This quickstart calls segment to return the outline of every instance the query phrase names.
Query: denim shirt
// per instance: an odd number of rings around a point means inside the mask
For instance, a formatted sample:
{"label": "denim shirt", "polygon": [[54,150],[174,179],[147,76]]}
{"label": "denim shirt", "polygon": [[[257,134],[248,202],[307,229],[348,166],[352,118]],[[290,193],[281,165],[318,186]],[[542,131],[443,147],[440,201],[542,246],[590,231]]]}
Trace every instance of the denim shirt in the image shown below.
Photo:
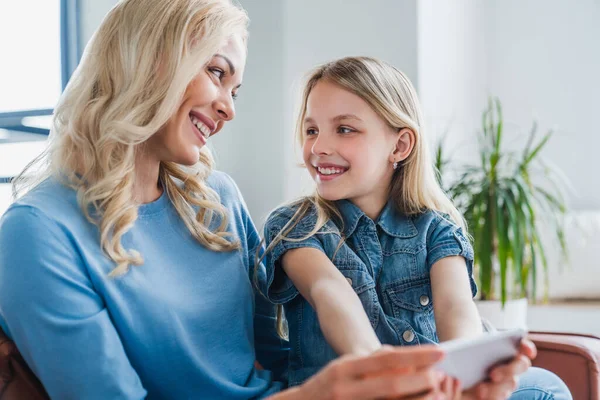
{"label": "denim shirt", "polygon": [[[281,241],[266,255],[266,275],[259,278],[259,289],[272,303],[283,304],[288,324],[290,347],[288,379],[291,386],[300,384],[337,356],[322,334],[315,310],[300,294],[279,264],[282,255],[289,249],[309,247],[321,250],[330,258],[356,292],[380,341],[385,344],[398,345],[414,345],[438,342],[434,317],[430,271],[435,262],[445,257],[458,255],[465,258],[471,285],[472,295],[476,294],[477,289],[472,276],[473,252],[472,246],[460,228],[446,216],[434,211],[427,211],[411,217],[400,214],[391,203],[387,204],[376,222],[372,220],[350,201],[343,200],[335,203],[343,218],[342,230],[331,220],[313,236],[301,241]],[[298,206],[283,206],[270,215],[265,226],[265,238],[268,246],[293,216]],[[286,236],[292,239],[301,239],[314,228],[317,216],[313,208]],[[344,244],[338,249],[342,237],[346,238]]]}

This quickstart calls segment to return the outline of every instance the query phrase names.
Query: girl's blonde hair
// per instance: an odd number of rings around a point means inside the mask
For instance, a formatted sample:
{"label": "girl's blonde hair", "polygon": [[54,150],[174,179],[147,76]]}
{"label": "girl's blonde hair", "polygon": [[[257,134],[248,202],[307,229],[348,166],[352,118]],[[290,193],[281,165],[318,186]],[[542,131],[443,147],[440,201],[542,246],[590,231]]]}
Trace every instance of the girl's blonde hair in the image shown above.
{"label": "girl's blonde hair", "polygon": [[[131,265],[142,265],[143,259],[137,251],[123,249],[121,238],[133,225],[138,215],[138,207],[134,201],[135,158],[137,152],[143,151],[142,144],[163,127],[179,108],[187,86],[231,36],[238,35],[246,42],[248,19],[246,13],[228,0],[121,0],[107,15],[87,46],[79,66],[73,75],[56,107],[47,149],[16,178],[13,188],[15,198],[52,175],[77,191],[79,205],[87,219],[99,227],[101,248],[116,265],[111,276],[124,274]],[[219,195],[205,183],[214,165],[210,151],[204,146],[197,164],[192,167],[184,167],[172,162],[161,162],[159,172],[161,184],[191,233],[201,244],[215,251],[230,251],[239,247],[237,240],[228,240],[226,210],[220,203]],[[221,224],[211,231],[211,223],[216,217]]]}
{"label": "girl's blonde hair", "polygon": [[[309,74],[303,93],[296,125],[296,137],[300,145],[304,144],[305,137],[304,121],[307,109],[308,98],[315,85],[321,81],[332,83],[360,97],[391,127],[397,131],[407,128],[413,131],[415,136],[415,145],[409,156],[400,163],[393,176],[390,189],[390,198],[398,211],[409,216],[432,210],[449,215],[458,226],[465,228],[463,217],[441,188],[436,178],[435,169],[424,133],[424,123],[416,91],[407,76],[394,67],[382,61],[367,57],[346,57],[319,66]],[[340,237],[343,230],[343,220],[334,202],[323,199],[316,191],[312,196],[305,197],[291,204],[296,210],[293,216],[267,247],[265,254],[272,250],[281,240],[301,241],[319,232],[328,221],[332,220],[339,229]],[[301,239],[288,238],[287,234],[305,217],[308,212],[316,212],[317,221],[311,232]],[[278,330],[280,335],[285,336],[282,314],[282,308],[278,306]],[[343,245],[343,236],[337,249]]]}

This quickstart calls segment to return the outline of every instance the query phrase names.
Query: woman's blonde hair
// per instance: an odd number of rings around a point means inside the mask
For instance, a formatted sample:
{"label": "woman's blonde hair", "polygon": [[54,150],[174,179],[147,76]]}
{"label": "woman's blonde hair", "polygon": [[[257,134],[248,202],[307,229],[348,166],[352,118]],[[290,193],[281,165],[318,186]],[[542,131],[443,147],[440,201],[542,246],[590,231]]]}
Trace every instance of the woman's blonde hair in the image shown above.
{"label": "woman's blonde hair", "polygon": [[[187,86],[231,36],[240,35],[246,42],[248,20],[247,13],[227,0],[121,0],[107,15],[87,46],[81,61],[66,88],[55,110],[48,148],[17,177],[13,187],[14,197],[18,196],[52,175],[77,191],[79,204],[87,219],[99,227],[101,248],[116,265],[111,276],[124,274],[131,265],[140,265],[144,261],[137,251],[123,249],[121,238],[133,225],[138,215],[138,207],[134,200],[135,154],[143,150],[141,145],[162,128],[179,108]],[[160,182],[192,235],[203,245],[215,251],[229,251],[240,247],[227,232],[227,215],[217,193],[207,185],[206,180],[213,167],[213,159],[209,150],[204,146],[197,164],[192,167],[184,167],[172,162],[161,162],[159,172]],[[211,231],[211,223],[216,217],[221,225]]]}
{"label": "woman's blonde hair", "polygon": [[[416,91],[407,76],[394,67],[380,60],[367,57],[346,57],[319,66],[309,74],[303,93],[296,125],[296,139],[302,147],[306,138],[304,126],[308,98],[313,88],[321,81],[332,83],[360,97],[392,128],[397,131],[407,128],[413,131],[415,136],[415,145],[409,156],[400,163],[393,176],[390,189],[390,197],[396,209],[405,215],[412,216],[430,209],[447,215],[460,227],[465,228],[463,217],[441,188],[436,178],[435,169],[424,133],[424,123]],[[291,204],[296,210],[293,216],[272,241],[266,250],[265,254],[272,250],[281,240],[298,242],[312,236],[321,230],[328,221],[332,220],[339,229],[341,239],[338,250],[343,243],[343,220],[334,202],[323,199],[316,191],[312,196],[305,197]],[[316,212],[317,221],[314,227],[305,237],[297,239],[286,237],[290,232],[309,212]],[[282,308],[278,306],[278,331],[280,335],[285,336],[282,314]]]}

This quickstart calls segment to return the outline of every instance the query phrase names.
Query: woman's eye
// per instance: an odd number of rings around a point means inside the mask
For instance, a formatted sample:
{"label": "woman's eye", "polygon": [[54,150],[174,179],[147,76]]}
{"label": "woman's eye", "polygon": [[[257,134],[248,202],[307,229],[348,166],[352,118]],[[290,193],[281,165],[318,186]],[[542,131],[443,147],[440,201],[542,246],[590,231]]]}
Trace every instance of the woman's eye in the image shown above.
{"label": "woman's eye", "polygon": [[306,130],[306,132],[307,136],[311,136],[317,134],[317,130],[313,128],[310,128]]}
{"label": "woman's eye", "polygon": [[234,93],[232,93],[231,96],[233,100],[236,100],[238,97],[238,93],[236,92]]}
{"label": "woman's eye", "polygon": [[225,73],[222,69],[213,67],[214,68],[209,68],[209,71],[212,73],[220,80],[224,77]]}
{"label": "woman's eye", "polygon": [[342,126],[338,127],[338,133],[345,134],[354,132],[354,129],[349,128],[347,127]]}

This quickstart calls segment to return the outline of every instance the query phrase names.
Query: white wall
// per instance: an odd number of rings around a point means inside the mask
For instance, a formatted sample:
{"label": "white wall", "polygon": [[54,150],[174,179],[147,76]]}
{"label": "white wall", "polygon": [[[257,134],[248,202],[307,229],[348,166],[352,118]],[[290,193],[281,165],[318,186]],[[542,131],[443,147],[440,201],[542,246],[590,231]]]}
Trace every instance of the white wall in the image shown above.
{"label": "white wall", "polygon": [[79,0],[78,7],[79,5],[80,31],[81,38],[80,43],[81,47],[80,52],[83,48],[97,28],[106,14],[117,2],[117,0]]}
{"label": "white wall", "polygon": [[482,108],[488,95],[488,88],[486,72],[486,51],[484,31],[484,2],[477,0],[418,0],[418,80],[419,94],[428,128],[426,133],[433,145],[444,137],[446,156],[455,161],[474,161],[474,143],[472,139],[480,124]]}
{"label": "white wall", "polygon": [[285,104],[284,97],[284,66],[283,51],[285,44],[283,21],[284,4],[281,0],[242,1],[251,18],[248,54],[246,69],[236,106],[236,118],[211,140],[217,162],[217,168],[230,174],[239,186],[257,225],[261,225],[270,210],[284,200],[284,186],[285,176],[283,169],[285,164],[284,125]]}
{"label": "white wall", "polygon": [[600,108],[600,12],[600,0],[579,0],[575,2],[560,0],[487,0],[485,12],[485,32],[488,45],[488,76],[491,92],[499,96],[503,102],[506,116],[513,126],[529,129],[533,117],[537,117],[543,131],[553,127],[558,128],[547,147],[544,156],[562,169],[572,182],[577,194],[572,200],[573,208],[580,210],[600,208],[600,182],[597,162],[600,145],[600,131],[597,119]]}

